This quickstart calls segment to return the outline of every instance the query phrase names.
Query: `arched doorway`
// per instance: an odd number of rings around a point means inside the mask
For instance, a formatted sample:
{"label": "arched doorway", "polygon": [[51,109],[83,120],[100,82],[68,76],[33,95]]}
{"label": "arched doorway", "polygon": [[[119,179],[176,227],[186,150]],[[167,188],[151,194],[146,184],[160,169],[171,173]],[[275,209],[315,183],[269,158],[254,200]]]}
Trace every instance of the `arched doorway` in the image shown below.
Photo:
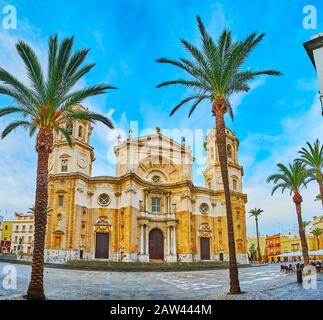
{"label": "arched doorway", "polygon": [[154,229],[150,231],[149,236],[149,258],[152,259],[164,259],[164,241],[162,232],[158,229]]}
{"label": "arched doorway", "polygon": [[95,255],[95,258],[98,259],[108,259],[109,257],[109,233],[96,233]]}

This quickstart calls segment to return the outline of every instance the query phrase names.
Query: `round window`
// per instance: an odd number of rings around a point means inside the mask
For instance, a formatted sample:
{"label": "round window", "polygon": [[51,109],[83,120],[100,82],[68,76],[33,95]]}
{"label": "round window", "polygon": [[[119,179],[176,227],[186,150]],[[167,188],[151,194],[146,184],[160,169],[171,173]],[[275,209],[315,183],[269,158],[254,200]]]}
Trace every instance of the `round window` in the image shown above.
{"label": "round window", "polygon": [[57,220],[62,220],[63,218],[63,214],[62,213],[58,213],[57,216]]}
{"label": "round window", "polygon": [[102,194],[100,194],[98,198],[98,203],[99,205],[104,207],[109,205],[110,201],[110,198],[108,194],[104,193]]}
{"label": "round window", "polygon": [[152,178],[152,182],[156,183],[160,183],[161,179],[160,180],[160,176],[156,175],[155,174]]}
{"label": "round window", "polygon": [[203,214],[207,214],[209,211],[209,207],[207,203],[202,203],[200,206],[200,212]]}

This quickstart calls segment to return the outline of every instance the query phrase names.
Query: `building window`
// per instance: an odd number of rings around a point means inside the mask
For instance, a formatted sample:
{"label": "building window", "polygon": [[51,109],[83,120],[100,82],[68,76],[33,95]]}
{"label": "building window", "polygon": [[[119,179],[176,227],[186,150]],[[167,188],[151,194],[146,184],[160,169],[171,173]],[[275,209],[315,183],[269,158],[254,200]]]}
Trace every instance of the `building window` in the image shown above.
{"label": "building window", "polygon": [[211,160],[214,160],[214,148],[212,147],[210,147],[210,154]]}
{"label": "building window", "polygon": [[98,204],[101,206],[105,207],[109,205],[110,203],[110,196],[108,194],[104,193],[102,194],[100,194],[98,198]]}
{"label": "building window", "polygon": [[68,124],[66,128],[67,131],[69,135],[72,135],[73,133],[73,124]]}
{"label": "building window", "polygon": [[160,198],[152,198],[152,212],[160,212],[161,210],[161,202]]}
{"label": "building window", "polygon": [[61,172],[67,172],[68,170],[68,161],[69,160],[66,159],[62,160],[61,165]]}
{"label": "building window", "polygon": [[24,224],[22,227],[23,232],[26,228],[26,226]]}
{"label": "building window", "polygon": [[18,237],[16,235],[15,237],[15,241],[17,244],[18,240]]}
{"label": "building window", "polygon": [[19,226],[17,224],[16,228],[17,232],[19,230]]}
{"label": "building window", "polygon": [[58,198],[58,204],[59,206],[63,206],[64,204],[64,196],[63,195],[59,195]]}
{"label": "building window", "polygon": [[202,203],[200,206],[200,212],[203,214],[207,214],[209,211],[209,207],[207,203]]}
{"label": "building window", "polygon": [[83,132],[83,127],[81,126],[79,126],[78,137],[81,138],[82,138]]}
{"label": "building window", "polygon": [[236,191],[237,189],[237,180],[235,179],[231,180],[233,181],[233,190]]}
{"label": "building window", "polygon": [[7,232],[8,228],[8,225],[5,225],[5,229]]}
{"label": "building window", "polygon": [[156,175],[155,174],[152,178],[152,182],[155,183],[160,183],[161,181],[161,180],[160,176]]}
{"label": "building window", "polygon": [[232,147],[231,145],[227,145],[227,154],[228,158],[232,158],[231,159],[233,158]]}
{"label": "building window", "polygon": [[33,226],[31,224],[29,227],[30,232],[31,231],[33,230]]}

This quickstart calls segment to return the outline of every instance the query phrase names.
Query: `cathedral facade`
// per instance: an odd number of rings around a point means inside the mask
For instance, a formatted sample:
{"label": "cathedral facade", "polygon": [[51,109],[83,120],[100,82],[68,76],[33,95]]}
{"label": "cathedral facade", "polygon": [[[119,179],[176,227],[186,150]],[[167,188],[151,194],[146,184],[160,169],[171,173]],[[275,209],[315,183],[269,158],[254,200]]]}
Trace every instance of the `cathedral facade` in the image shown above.
{"label": "cathedral facade", "polygon": [[[151,261],[186,262],[205,260],[226,261],[228,257],[227,225],[224,195],[216,145],[214,129],[205,139],[206,167],[204,171],[205,187],[194,186],[192,179],[192,167],[194,160],[191,150],[185,145],[185,141],[178,143],[160,133],[158,127],[155,134],[134,138],[130,136],[124,141],[118,140],[114,149],[116,160],[116,176],[92,176],[92,166],[94,159],[94,151],[90,143],[92,128],[89,123],[75,123],[69,129],[74,142],[70,148],[62,135],[55,135],[54,148],[49,160],[49,207],[53,210],[48,216],[45,258],[46,262],[64,262],[71,259],[103,259],[128,262],[137,261],[147,262]],[[228,163],[237,257],[239,263],[247,263],[245,204],[248,198],[242,191],[242,181],[243,169],[238,163],[238,141],[232,130],[226,129],[227,138]]]}

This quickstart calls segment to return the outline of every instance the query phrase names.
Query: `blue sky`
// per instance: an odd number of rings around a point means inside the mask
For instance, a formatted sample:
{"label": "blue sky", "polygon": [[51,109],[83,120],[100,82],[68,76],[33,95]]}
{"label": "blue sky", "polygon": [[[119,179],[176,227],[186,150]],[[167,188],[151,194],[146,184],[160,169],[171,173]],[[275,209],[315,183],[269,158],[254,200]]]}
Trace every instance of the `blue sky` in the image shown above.
{"label": "blue sky", "polygon": [[[265,183],[265,178],[275,171],[276,162],[287,162],[296,158],[297,150],[307,142],[323,136],[323,128],[317,93],[318,89],[315,71],[308,58],[302,44],[315,34],[323,30],[323,4],[318,1],[310,1],[317,8],[317,30],[306,30],[303,26],[303,9],[307,1],[237,1],[148,1],[131,0],[125,1],[0,1],[0,13],[6,4],[13,4],[17,9],[17,30],[6,30],[0,27],[0,66],[17,74],[21,79],[25,79],[24,69],[13,47],[17,39],[24,39],[34,47],[44,64],[46,60],[46,47],[48,36],[56,32],[60,38],[75,35],[75,48],[91,48],[88,61],[94,61],[96,66],[80,85],[104,82],[117,86],[120,90],[86,101],[89,107],[111,116],[117,128],[129,131],[129,121],[138,121],[139,130],[158,127],[173,129],[211,129],[214,125],[209,104],[203,104],[188,121],[185,107],[172,118],[168,117],[169,111],[188,92],[183,88],[154,88],[159,82],[184,76],[177,70],[169,66],[156,64],[154,60],[159,57],[177,58],[188,55],[180,44],[179,39],[184,38],[199,46],[199,37],[195,17],[197,13],[201,16],[209,32],[216,38],[225,26],[231,29],[235,39],[242,39],[253,31],[266,32],[266,37],[249,58],[246,67],[253,69],[273,68],[284,72],[283,77],[260,78],[250,84],[252,89],[248,94],[233,95],[232,100],[236,116],[234,122],[228,119],[227,125],[236,132],[240,141],[239,160],[245,169],[244,190],[248,195],[248,210],[256,206],[265,210],[260,226],[263,233],[277,232],[295,226],[297,217],[289,194],[270,196],[271,187]],[[33,204],[36,158],[33,143],[23,131],[18,131],[0,143],[0,212],[9,216],[15,211],[25,211]],[[92,141],[96,151],[94,174],[114,175],[114,166],[106,160],[115,136],[99,125],[95,129]],[[322,213],[318,202],[313,202],[313,196],[319,192],[317,186],[313,183],[304,193],[304,218],[309,219]],[[195,169],[194,182],[201,185],[204,178]],[[248,233],[254,233],[254,222],[248,218]],[[0,96],[0,107],[8,105],[9,101]],[[0,119],[1,130],[10,119]]]}

